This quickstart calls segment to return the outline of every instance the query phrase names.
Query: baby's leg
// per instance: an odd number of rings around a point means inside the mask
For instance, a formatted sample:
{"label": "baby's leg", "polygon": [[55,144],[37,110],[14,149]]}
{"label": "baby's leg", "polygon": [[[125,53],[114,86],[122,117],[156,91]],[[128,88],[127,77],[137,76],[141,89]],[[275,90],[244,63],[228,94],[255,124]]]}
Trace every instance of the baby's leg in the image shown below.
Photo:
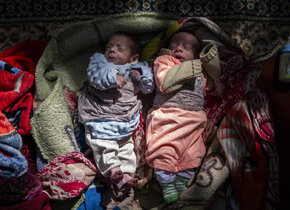
{"label": "baby's leg", "polygon": [[[117,180],[119,175],[120,177],[120,168],[121,162],[117,156],[116,154],[118,153],[119,147],[117,141],[113,140],[93,139],[90,134],[86,134],[87,141],[88,145],[92,148],[95,161],[98,168],[98,169],[103,176],[108,177],[116,176]],[[111,169],[114,169],[114,173],[112,173]]]}
{"label": "baby's leg", "polygon": [[138,179],[133,177],[135,173],[136,169],[136,156],[134,150],[134,143],[131,136],[123,139],[118,142],[119,144],[119,150],[118,157],[121,162],[121,167],[120,165],[121,170],[123,173],[123,179],[122,179],[120,184],[118,185],[122,188],[123,186],[127,188],[128,187],[130,187],[135,184],[138,180]]}
{"label": "baby's leg", "polygon": [[176,189],[178,192],[180,194],[187,189],[187,183],[190,178],[194,175],[194,172],[191,170],[182,170],[184,171],[179,171],[176,176],[175,185]]}
{"label": "baby's leg", "polygon": [[119,141],[118,140],[119,146],[119,150],[118,157],[121,162],[121,169],[123,173],[128,173],[126,174],[134,175],[137,166],[136,163],[136,156],[134,150],[134,143],[132,137],[130,136],[131,137],[127,137]]}
{"label": "baby's leg", "polygon": [[178,200],[179,196],[179,195],[175,187],[175,183],[176,175],[177,174],[166,171],[158,169],[155,169],[155,173],[157,181],[158,181],[161,186],[162,187],[164,200],[168,203],[172,203]]}

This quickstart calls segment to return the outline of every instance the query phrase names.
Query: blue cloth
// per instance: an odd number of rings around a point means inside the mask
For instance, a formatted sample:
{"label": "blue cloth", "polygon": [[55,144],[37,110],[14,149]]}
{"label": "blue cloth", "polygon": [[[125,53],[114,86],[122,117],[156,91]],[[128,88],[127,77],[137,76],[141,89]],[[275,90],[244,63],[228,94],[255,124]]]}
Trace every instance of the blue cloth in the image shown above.
{"label": "blue cloth", "polygon": [[12,74],[16,75],[20,71],[18,68],[14,67],[9,64],[5,62],[0,60],[0,70],[4,70]]}
{"label": "blue cloth", "polygon": [[13,131],[7,134],[0,135],[0,176],[2,176],[6,178],[16,178],[21,176],[27,172],[28,170],[28,163],[26,159],[21,152],[22,144],[22,139],[20,135],[17,131]]}
{"label": "blue cloth", "polygon": [[101,119],[93,120],[95,121],[86,122],[85,125],[87,129],[93,138],[100,139],[106,139],[110,140],[112,139],[116,140],[120,140],[124,137],[131,135],[137,128],[139,123],[140,116],[140,112],[137,112],[133,119],[129,121],[117,121]]}
{"label": "blue cloth", "polygon": [[125,78],[133,80],[130,74],[130,69],[136,69],[140,70],[141,75],[137,82],[140,89],[142,93],[146,94],[152,92],[154,88],[153,78],[153,74],[151,69],[146,62],[141,62],[134,64],[116,65],[112,63],[108,63],[106,59],[102,53],[96,53],[90,58],[90,62],[87,70],[88,76],[89,84],[99,90],[108,90],[106,89],[117,87],[116,71]]}
{"label": "blue cloth", "polygon": [[40,171],[48,162],[48,161],[44,159],[41,153],[39,148],[37,146],[37,154],[36,161],[37,167],[37,171]]}
{"label": "blue cloth", "polygon": [[85,152],[89,147],[86,142],[85,137],[85,128],[83,124],[79,123],[77,127],[75,127],[75,132],[76,138],[80,148],[80,152],[85,153]]}
{"label": "blue cloth", "polygon": [[91,184],[85,193],[85,199],[83,203],[76,209],[79,210],[100,210],[104,209],[101,205],[101,194],[103,190],[103,188],[101,187],[96,187],[96,185],[92,182]]}
{"label": "blue cloth", "polygon": [[5,112],[6,111],[2,111],[8,119],[10,123],[11,123],[13,127],[18,128],[19,128],[19,125],[22,113],[23,113],[23,110],[20,109],[20,110]]}

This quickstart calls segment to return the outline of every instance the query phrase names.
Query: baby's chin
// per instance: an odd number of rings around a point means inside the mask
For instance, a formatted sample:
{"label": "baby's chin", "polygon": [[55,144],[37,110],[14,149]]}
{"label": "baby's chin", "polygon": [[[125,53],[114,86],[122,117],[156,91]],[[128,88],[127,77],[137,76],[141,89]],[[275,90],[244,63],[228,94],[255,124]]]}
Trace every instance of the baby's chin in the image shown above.
{"label": "baby's chin", "polygon": [[113,58],[107,58],[107,61],[110,63],[117,64],[118,63],[117,59]]}

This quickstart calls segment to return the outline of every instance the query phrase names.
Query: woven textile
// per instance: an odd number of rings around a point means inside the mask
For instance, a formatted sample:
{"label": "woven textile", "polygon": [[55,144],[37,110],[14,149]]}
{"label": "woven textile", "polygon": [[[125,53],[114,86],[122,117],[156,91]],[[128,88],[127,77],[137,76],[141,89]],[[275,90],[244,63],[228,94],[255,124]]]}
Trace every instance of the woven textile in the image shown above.
{"label": "woven textile", "polygon": [[98,16],[108,15],[127,12],[139,12],[170,13],[182,17],[191,17],[196,16],[209,18],[225,29],[225,31],[235,39],[238,44],[244,47],[249,54],[253,55],[256,61],[262,61],[271,58],[280,49],[290,33],[290,18],[289,1],[277,1],[259,0],[255,1],[241,0],[218,1],[214,0],[203,1],[197,0],[184,0],[180,1],[166,0],[157,1],[139,0],[133,0],[115,1],[111,0],[93,1],[80,0],[76,1],[71,0],[63,1],[54,0],[50,1],[34,1],[32,4],[30,0],[16,1],[9,0],[0,2],[0,50],[3,50],[25,40],[38,39],[45,39],[49,40],[59,28],[66,24],[74,22],[92,19]]}

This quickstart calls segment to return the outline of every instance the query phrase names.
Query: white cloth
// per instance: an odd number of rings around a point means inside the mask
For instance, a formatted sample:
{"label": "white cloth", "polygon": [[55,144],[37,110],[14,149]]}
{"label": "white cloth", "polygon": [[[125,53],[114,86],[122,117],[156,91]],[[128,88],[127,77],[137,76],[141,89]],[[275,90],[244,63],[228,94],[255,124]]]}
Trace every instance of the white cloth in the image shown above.
{"label": "white cloth", "polygon": [[134,142],[132,136],[126,137],[119,141],[111,140],[93,139],[89,133],[87,133],[86,138],[87,144],[92,148],[95,161],[98,168],[102,175],[109,176],[108,172],[112,169],[116,167],[120,167],[120,168],[123,173],[128,173],[133,177],[137,166],[136,160],[136,156],[134,152]]}

